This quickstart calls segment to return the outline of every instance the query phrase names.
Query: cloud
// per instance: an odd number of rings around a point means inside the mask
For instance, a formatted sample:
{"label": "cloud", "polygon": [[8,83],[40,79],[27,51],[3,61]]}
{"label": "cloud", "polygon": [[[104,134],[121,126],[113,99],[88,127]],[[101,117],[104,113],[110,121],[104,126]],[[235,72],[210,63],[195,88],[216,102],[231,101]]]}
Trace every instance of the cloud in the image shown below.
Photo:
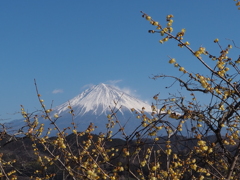
{"label": "cloud", "polygon": [[114,85],[113,86],[122,91],[129,95],[133,96],[134,97],[138,98],[141,97],[137,94],[137,90],[127,87],[121,87]]}
{"label": "cloud", "polygon": [[132,89],[128,87],[124,87],[122,88],[116,87],[121,90],[127,94],[128,94],[134,97],[139,97],[139,95],[137,95],[137,90]]}
{"label": "cloud", "polygon": [[51,92],[54,94],[63,93],[63,89],[56,89]]}
{"label": "cloud", "polygon": [[105,82],[108,84],[114,85],[122,81],[121,79],[119,80],[109,80]]}
{"label": "cloud", "polygon": [[87,84],[83,86],[80,88],[81,90],[93,87],[95,85],[93,84],[89,83],[91,84]]}
{"label": "cloud", "polygon": [[122,82],[124,80],[120,79],[118,80],[110,80],[106,81],[106,84],[110,84],[120,90],[124,92],[125,92],[125,93],[137,98],[137,97],[141,97],[137,94],[137,90],[131,89],[133,88],[125,87],[120,87],[115,84]]}

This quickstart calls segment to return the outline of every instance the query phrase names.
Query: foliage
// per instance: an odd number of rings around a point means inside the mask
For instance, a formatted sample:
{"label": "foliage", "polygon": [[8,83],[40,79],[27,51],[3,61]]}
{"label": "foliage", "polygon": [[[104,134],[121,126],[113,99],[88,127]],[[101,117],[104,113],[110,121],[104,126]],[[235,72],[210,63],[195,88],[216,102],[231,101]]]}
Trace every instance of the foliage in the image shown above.
{"label": "foliage", "polygon": [[[189,41],[183,41],[186,30],[185,28],[173,35],[173,15],[167,15],[166,19],[167,23],[166,28],[142,11],[142,17],[149,21],[157,30],[149,30],[149,33],[160,33],[163,37],[159,42],[163,44],[170,40],[175,40],[180,48],[186,48],[208,71],[207,75],[200,72],[191,73],[172,57],[168,61],[172,64],[183,74],[179,77],[168,75],[156,75],[152,79],[165,78],[170,78],[182,88],[185,94],[189,93],[190,99],[185,98],[182,93],[172,94],[167,98],[161,99],[158,94],[152,98],[157,102],[152,105],[152,114],[149,118],[145,113],[143,107],[141,112],[137,112],[133,107],[132,110],[139,121],[139,126],[130,134],[126,134],[117,116],[117,109],[107,116],[106,134],[93,135],[95,127],[92,123],[84,132],[78,132],[74,119],[74,109],[69,105],[69,112],[72,116],[72,124],[64,129],[59,129],[57,125],[60,116],[51,114],[52,109],[46,107],[35,82],[38,99],[41,106],[41,116],[26,112],[23,105],[20,111],[25,120],[26,125],[13,134],[8,133],[6,126],[2,124],[0,147],[0,179],[112,179],[148,179],[152,180],[179,179],[238,179],[240,175],[240,143],[239,139],[240,103],[239,66],[240,58],[229,58],[230,48],[238,48],[232,40],[233,45],[230,44],[223,48],[218,38],[212,41],[219,47],[219,55],[207,51],[205,47],[200,47],[196,50],[191,49]],[[39,124],[38,118],[44,118],[53,124],[54,129],[46,129],[44,124]],[[110,130],[116,125],[120,126],[118,133]],[[200,102],[203,95],[208,98],[209,102]],[[113,138],[117,133],[122,134],[123,139]],[[48,136],[54,130],[56,137]],[[214,66],[207,60],[216,61]],[[68,135],[67,130],[71,129],[72,134]],[[164,132],[167,136],[158,136]],[[240,7],[240,1],[235,4]]]}

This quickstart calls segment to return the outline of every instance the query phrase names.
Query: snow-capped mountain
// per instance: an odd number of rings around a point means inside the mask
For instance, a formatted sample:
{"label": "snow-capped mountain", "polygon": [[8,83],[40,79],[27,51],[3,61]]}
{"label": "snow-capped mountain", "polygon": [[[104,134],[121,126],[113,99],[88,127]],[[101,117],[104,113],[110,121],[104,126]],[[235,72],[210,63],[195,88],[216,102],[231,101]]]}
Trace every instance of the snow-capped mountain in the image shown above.
{"label": "snow-capped mountain", "polygon": [[[128,94],[113,86],[101,83],[90,88],[86,90],[80,94],[66,102],[54,108],[50,114],[53,119],[58,115],[59,117],[56,122],[56,123],[61,130],[67,127],[71,127],[72,118],[77,126],[77,131],[85,131],[91,122],[97,127],[94,132],[97,134],[101,132],[103,133],[107,132],[106,125],[108,122],[107,116],[113,112],[117,112],[116,115],[118,119],[122,126],[125,126],[125,130],[130,134],[137,126],[141,124],[140,120],[136,118],[136,113],[131,111],[132,108],[139,112],[141,111],[144,106],[144,112],[150,116],[151,110],[151,106],[148,104]],[[53,125],[47,120],[39,117],[39,122],[45,124],[45,129]],[[114,130],[116,131],[120,128],[117,124]],[[18,120],[17,123],[12,122],[18,126],[21,121]],[[73,117],[69,111],[73,110],[72,114],[74,114]],[[71,106],[71,109],[68,107]]]}
{"label": "snow-capped mountain", "polygon": [[108,121],[107,115],[111,114],[111,112],[117,112],[116,114],[118,119],[122,125],[126,124],[125,130],[132,130],[133,127],[140,124],[140,120],[136,119],[136,114],[130,110],[133,108],[137,111],[141,112],[144,106],[146,114],[151,114],[151,106],[148,104],[128,94],[113,86],[101,83],[101,84],[92,87],[68,101],[60,105],[53,109],[52,115],[56,114],[60,117],[57,121],[58,126],[59,124],[61,128],[69,126],[69,124],[71,117],[69,105],[73,111],[75,123],[78,125],[78,130],[81,131],[86,129],[91,122],[98,127],[93,133],[106,132],[106,125]]}
{"label": "snow-capped mountain", "polygon": [[116,108],[120,108],[119,110],[121,114],[127,113],[125,111],[131,112],[131,108],[135,108],[136,110],[141,111],[143,106],[144,107],[146,112],[151,112],[151,108],[150,105],[136,98],[129,95],[113,86],[101,83],[101,84],[92,87],[86,90],[82,93],[65,103],[55,108],[54,109],[55,112],[61,116],[69,112],[69,110],[68,106],[70,105],[74,111],[75,116],[77,117],[81,117],[85,115],[90,113],[93,115],[100,116],[104,114],[105,115],[109,114],[111,109]]}

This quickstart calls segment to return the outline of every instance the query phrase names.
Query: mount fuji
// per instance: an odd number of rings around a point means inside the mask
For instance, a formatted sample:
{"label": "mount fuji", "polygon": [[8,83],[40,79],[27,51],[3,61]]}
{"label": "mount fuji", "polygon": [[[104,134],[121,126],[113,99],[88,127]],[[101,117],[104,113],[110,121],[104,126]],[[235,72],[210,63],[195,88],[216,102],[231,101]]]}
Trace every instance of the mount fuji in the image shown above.
{"label": "mount fuji", "polygon": [[74,111],[75,116],[76,118],[80,118],[88,114],[99,116],[103,115],[107,116],[110,112],[110,108],[120,108],[119,111],[123,116],[126,112],[131,112],[131,108],[135,108],[135,110],[141,111],[143,106],[144,107],[146,112],[151,112],[151,108],[150,105],[134,97],[129,95],[117,88],[113,86],[101,83],[101,84],[92,87],[86,90],[82,93],[67,102],[66,102],[61,105],[54,108],[54,111],[60,115],[63,115],[69,112],[69,110],[68,106],[70,105]]}
{"label": "mount fuji", "polygon": [[[140,120],[136,118],[136,112],[131,111],[132,108],[139,112],[143,110],[143,106],[145,108],[144,110],[145,114],[150,116],[152,111],[150,105],[136,98],[113,86],[101,83],[101,84],[93,86],[75,97],[64,103],[54,108],[50,114],[50,115],[54,120],[54,115],[59,117],[56,122],[56,123],[60,129],[71,127],[72,117],[77,127],[78,131],[85,131],[91,122],[97,127],[93,133],[97,134],[101,132],[102,133],[106,133],[107,130],[106,125],[108,122],[107,116],[113,112],[117,112],[116,114],[117,118],[125,130],[126,134],[133,132],[134,129],[141,124]],[[44,124],[45,129],[52,127],[51,123],[47,120],[43,118],[39,118],[39,122]],[[18,121],[18,123],[12,121],[12,125],[16,127],[20,127],[19,123],[24,121]],[[119,126],[112,129],[114,133],[119,130]],[[73,117],[70,112],[70,111],[72,111]]]}
{"label": "mount fuji", "polygon": [[98,127],[93,133],[106,132],[106,125],[108,122],[107,116],[113,112],[117,111],[116,115],[122,126],[126,124],[125,130],[132,131],[136,125],[140,125],[140,121],[136,117],[136,113],[131,111],[132,108],[139,112],[142,111],[143,106],[145,108],[144,112],[149,115],[152,111],[150,105],[136,98],[113,86],[101,83],[90,88],[86,90],[80,94],[66,102],[54,108],[52,114],[56,114],[60,117],[57,122],[60,127],[64,128],[68,126],[71,118],[69,105],[73,111],[74,116],[74,120],[78,127],[76,128],[80,131],[86,130],[90,123],[92,123]]}

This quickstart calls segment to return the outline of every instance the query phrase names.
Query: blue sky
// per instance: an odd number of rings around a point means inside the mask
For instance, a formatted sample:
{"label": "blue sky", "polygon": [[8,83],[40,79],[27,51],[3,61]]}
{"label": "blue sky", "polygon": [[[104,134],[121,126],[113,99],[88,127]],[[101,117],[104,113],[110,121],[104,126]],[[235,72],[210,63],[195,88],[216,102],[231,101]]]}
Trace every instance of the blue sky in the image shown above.
{"label": "blue sky", "polygon": [[[170,85],[169,81],[153,80],[148,77],[158,74],[169,74],[179,76],[180,72],[168,63],[168,56],[174,57],[189,71],[204,73],[204,67],[185,49],[180,49],[173,40],[163,45],[157,42],[161,37],[157,34],[148,34],[148,30],[154,27],[141,17],[140,11],[144,11],[162,24],[166,24],[165,18],[169,13],[174,15],[173,22],[174,34],[186,27],[185,40],[190,42],[192,48],[197,50],[201,45],[211,52],[217,54],[219,50],[213,40],[218,37],[223,45],[231,43],[224,38],[234,39],[237,45],[240,46],[239,26],[239,12],[234,1],[212,0],[185,0],[181,1],[171,0],[151,0],[147,1],[139,0],[123,1],[111,0],[90,0],[86,1],[74,0],[43,0],[39,1],[27,0],[21,1],[17,0],[1,1],[0,12],[0,20],[1,24],[0,33],[0,57],[1,61],[0,72],[0,98],[0,119],[11,119],[20,118],[19,114],[13,114],[20,110],[20,104],[24,105],[26,109],[30,112],[40,108],[36,95],[34,84],[34,78],[36,79],[40,93],[48,106],[53,102],[53,106],[59,105],[80,93],[90,84],[111,83],[132,93],[143,100],[150,102],[153,95],[160,92],[162,97],[166,97],[170,91],[175,93],[176,89],[165,89],[165,86]],[[240,50],[235,48],[229,56],[237,58]]]}

